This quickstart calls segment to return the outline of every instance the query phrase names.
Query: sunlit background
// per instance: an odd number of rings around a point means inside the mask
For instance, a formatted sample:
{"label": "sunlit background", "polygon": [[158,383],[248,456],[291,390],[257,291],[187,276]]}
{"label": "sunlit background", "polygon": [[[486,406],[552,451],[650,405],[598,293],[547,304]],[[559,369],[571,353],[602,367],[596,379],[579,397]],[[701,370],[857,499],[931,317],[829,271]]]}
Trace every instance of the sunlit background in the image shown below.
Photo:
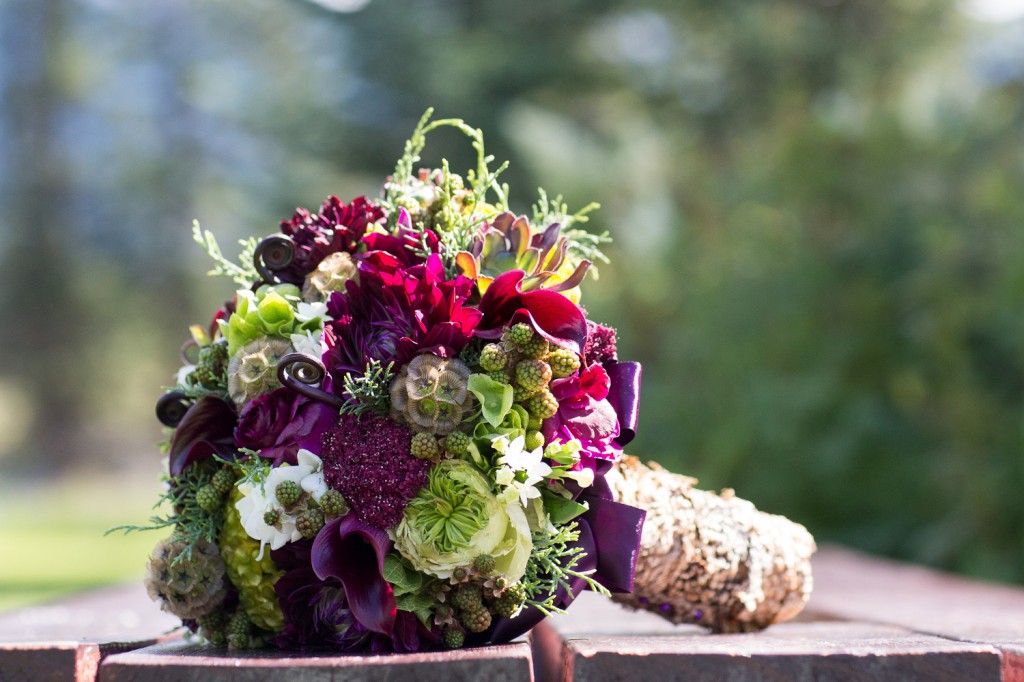
{"label": "sunlit background", "polygon": [[[1024,582],[1024,62],[1024,2],[1003,0],[774,0],[520,0],[516,2],[341,0],[3,0],[0,13],[0,601],[3,609],[93,585],[137,577],[157,536],[99,537],[110,524],[143,522],[159,490],[161,432],[152,407],[172,376],[189,323],[204,322],[232,290],[229,281],[205,278],[208,262],[189,234],[193,217],[229,244],[246,234],[268,234],[298,205],[315,207],[328,195],[376,194],[416,120],[429,105],[485,129],[491,152],[512,163],[505,178],[524,213],[541,185],[578,208],[595,199],[603,205],[590,224],[616,239],[584,302],[592,317],[620,328],[620,354],[646,366],[640,433],[631,450],[805,523],[821,539],[991,579]],[[430,141],[427,161],[467,168],[471,151],[463,139],[442,133]]]}

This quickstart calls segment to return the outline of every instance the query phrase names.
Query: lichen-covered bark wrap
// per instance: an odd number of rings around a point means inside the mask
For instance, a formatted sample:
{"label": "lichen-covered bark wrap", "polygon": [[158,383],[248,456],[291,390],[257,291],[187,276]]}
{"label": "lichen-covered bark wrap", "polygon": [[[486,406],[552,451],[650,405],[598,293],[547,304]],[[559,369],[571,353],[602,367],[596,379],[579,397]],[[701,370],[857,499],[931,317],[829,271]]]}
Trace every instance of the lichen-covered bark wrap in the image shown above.
{"label": "lichen-covered bark wrap", "polygon": [[738,498],[728,489],[719,494],[695,489],[696,479],[674,474],[654,463],[646,466],[634,457],[624,456],[606,476],[617,501],[647,510],[633,592],[612,597],[618,602],[632,607],[651,611],[675,623],[697,623],[716,632],[742,632],[758,630],[793,617],[803,609],[812,589],[810,558],[816,548],[811,534],[801,525],[780,516],[760,512],[748,501]]}

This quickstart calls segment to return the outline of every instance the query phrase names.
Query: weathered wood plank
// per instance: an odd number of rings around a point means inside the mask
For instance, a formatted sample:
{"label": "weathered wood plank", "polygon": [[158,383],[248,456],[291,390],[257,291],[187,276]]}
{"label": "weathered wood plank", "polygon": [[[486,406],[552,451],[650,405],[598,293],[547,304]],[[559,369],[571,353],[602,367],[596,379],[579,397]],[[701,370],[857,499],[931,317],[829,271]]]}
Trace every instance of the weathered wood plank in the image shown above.
{"label": "weathered wood plank", "polygon": [[51,680],[91,682],[96,679],[102,659],[109,655],[153,644],[180,622],[161,612],[146,594],[140,582],[97,590],[47,604],[23,608],[0,616],[0,681],[23,682],[29,680]]}
{"label": "weathered wood plank", "polygon": [[[546,653],[538,656],[540,678],[548,680],[633,680],[637,679],[794,680],[842,679],[847,680],[1000,680],[1002,662],[999,652],[991,646],[953,641],[912,632],[899,627],[853,622],[822,621],[783,623],[761,633],[734,635],[710,635],[695,626],[676,627],[650,614],[627,612],[595,595],[584,593],[567,615],[552,619],[534,635],[534,640]],[[550,655],[552,645],[561,645],[561,657]]]}
{"label": "weathered wood plank", "polygon": [[807,608],[813,614],[843,619],[885,623],[961,641],[993,645],[1004,654],[1004,680],[1024,682],[1024,589],[962,578],[919,566],[875,557],[835,546],[826,546],[814,557],[815,588]]}
{"label": "weathered wood plank", "polygon": [[276,680],[295,682],[328,682],[341,679],[354,682],[368,682],[382,680],[415,680],[419,682],[444,682],[466,680],[486,680],[490,682],[519,682],[533,679],[533,667],[530,647],[524,640],[505,645],[446,652],[380,655],[340,655],[284,654],[273,650],[237,653],[184,641],[165,643],[109,657],[102,663],[101,676],[103,682],[207,682],[212,679],[229,682]]}

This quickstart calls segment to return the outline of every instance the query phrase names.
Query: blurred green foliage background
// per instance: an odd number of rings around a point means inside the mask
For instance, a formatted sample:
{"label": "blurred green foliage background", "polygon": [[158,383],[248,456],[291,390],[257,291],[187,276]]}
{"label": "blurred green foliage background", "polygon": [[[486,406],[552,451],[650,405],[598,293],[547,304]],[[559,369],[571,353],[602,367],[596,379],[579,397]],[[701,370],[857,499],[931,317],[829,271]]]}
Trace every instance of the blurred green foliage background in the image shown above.
{"label": "blurred green foliage background", "polygon": [[[202,276],[209,265],[189,234],[193,217],[229,244],[247,233],[268,234],[298,205],[315,207],[328,195],[376,194],[419,115],[429,106],[483,128],[494,155],[509,160],[513,202],[525,213],[541,185],[577,208],[595,199],[603,205],[590,226],[613,233],[612,260],[584,293],[590,316],[620,328],[620,354],[646,365],[640,434],[631,450],[805,523],[819,538],[979,576],[1024,583],[1022,400],[1024,385],[1024,21],[981,21],[966,5],[942,0],[717,0],[522,0],[518,2],[339,0],[166,0],[5,0],[0,11],[0,394],[0,545],[27,547],[0,572],[0,605],[140,572],[150,539],[105,538],[74,545],[76,554],[111,552],[106,574],[63,576],[31,569],[67,554],[69,527],[89,535],[116,521],[141,522],[158,490],[160,431],[151,408],[172,375],[189,323],[206,322],[232,286]],[[471,151],[462,139],[439,132],[424,161],[468,168]],[[59,501],[48,516],[33,511],[39,498]]]}

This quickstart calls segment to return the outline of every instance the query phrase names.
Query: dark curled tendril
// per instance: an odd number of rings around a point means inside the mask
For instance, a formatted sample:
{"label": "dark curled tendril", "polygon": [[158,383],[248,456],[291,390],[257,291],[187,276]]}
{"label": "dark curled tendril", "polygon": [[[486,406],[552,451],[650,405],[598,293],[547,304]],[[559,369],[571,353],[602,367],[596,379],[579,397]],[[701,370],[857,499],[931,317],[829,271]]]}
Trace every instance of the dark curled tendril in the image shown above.
{"label": "dark curled tendril", "polygon": [[191,404],[191,400],[182,392],[175,391],[167,393],[158,400],[156,407],[156,415],[159,421],[166,426],[174,428],[180,423]]}
{"label": "dark curled tendril", "polygon": [[292,353],[283,357],[279,362],[277,368],[278,377],[281,383],[289,389],[307,397],[339,409],[344,405],[344,401],[338,397],[326,392],[320,388],[322,382],[327,373],[319,359],[300,353]]}
{"label": "dark curled tendril", "polygon": [[294,244],[288,236],[281,234],[274,234],[263,239],[257,246],[253,254],[254,266],[265,283],[272,284],[278,280],[276,273],[288,267],[294,258],[295,250]]}

